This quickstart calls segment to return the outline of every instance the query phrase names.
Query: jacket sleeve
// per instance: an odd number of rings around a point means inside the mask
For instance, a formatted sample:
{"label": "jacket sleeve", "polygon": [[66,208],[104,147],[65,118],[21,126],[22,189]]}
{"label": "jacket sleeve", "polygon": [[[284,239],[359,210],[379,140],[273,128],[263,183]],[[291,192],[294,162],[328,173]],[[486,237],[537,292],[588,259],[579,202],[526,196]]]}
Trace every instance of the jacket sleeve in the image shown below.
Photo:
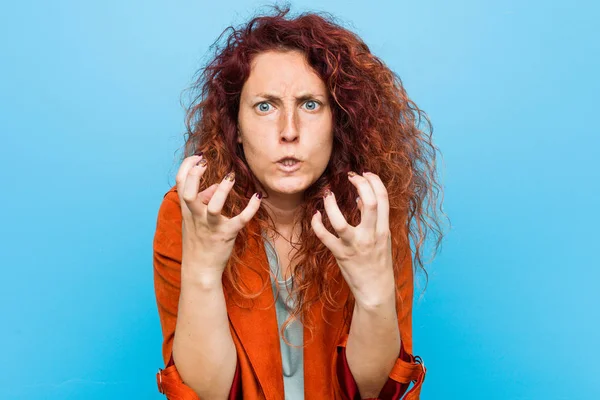
{"label": "jacket sleeve", "polygon": [[[401,267],[396,277],[396,298],[399,328],[401,339],[401,349],[395,364],[390,373],[387,381],[376,399],[366,399],[370,400],[418,400],[426,372],[425,366],[420,357],[412,355],[412,322],[413,278],[412,256],[409,250],[400,263]],[[346,357],[346,344],[349,336],[346,332],[340,339],[336,349],[335,372],[343,398],[351,400],[361,400],[357,384],[350,370]],[[414,385],[409,389],[411,381]]]}
{"label": "jacket sleeve", "polygon": [[[392,370],[389,375],[388,379],[377,398],[367,399],[362,400],[397,400],[401,399],[410,400],[418,400],[420,395],[421,387],[425,377],[426,369],[420,357],[407,354],[401,346],[400,354]],[[338,345],[337,350],[336,373],[340,388],[345,399],[354,400],[361,400],[359,390],[348,365],[345,352],[345,348],[348,335],[346,334]],[[414,382],[413,387],[407,392],[411,382]]]}
{"label": "jacket sleeve", "polygon": [[[165,364],[165,369],[160,368],[156,375],[159,392],[165,394],[167,399],[188,400],[200,400],[199,396],[188,386],[182,380],[173,361],[172,348],[177,317],[180,288],[182,244],[181,239],[182,220],[178,194],[174,187],[165,194],[159,209],[153,244],[153,254],[154,286],[158,310],[163,336],[162,353]],[[241,399],[241,377],[238,361],[229,399]]]}

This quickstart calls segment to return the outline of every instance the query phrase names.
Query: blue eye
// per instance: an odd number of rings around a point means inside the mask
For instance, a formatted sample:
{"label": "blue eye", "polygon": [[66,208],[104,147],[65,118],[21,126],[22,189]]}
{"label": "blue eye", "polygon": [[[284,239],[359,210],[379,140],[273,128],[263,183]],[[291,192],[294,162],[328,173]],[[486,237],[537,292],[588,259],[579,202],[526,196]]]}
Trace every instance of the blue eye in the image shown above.
{"label": "blue eye", "polygon": [[311,106],[307,106],[307,109],[311,111],[315,110],[318,105],[318,103],[316,101],[310,100],[306,102],[305,105],[311,104]]}
{"label": "blue eye", "polygon": [[261,112],[265,112],[269,111],[270,104],[265,102],[258,103],[259,109]]}

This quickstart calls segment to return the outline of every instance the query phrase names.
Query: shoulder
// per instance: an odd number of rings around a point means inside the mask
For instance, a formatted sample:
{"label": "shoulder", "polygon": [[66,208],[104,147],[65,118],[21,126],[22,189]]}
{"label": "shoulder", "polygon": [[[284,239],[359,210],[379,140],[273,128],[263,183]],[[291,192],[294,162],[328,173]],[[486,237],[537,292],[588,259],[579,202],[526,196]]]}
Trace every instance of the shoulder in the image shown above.
{"label": "shoulder", "polygon": [[173,186],[164,194],[158,210],[154,243],[155,248],[163,247],[163,245],[172,245],[174,240],[175,242],[181,233],[181,229],[182,217],[179,197],[177,191],[176,186]]}
{"label": "shoulder", "polygon": [[179,207],[179,198],[176,186],[172,186],[163,196],[163,200],[161,206],[165,204],[166,203],[174,203],[178,205]]}
{"label": "shoulder", "polygon": [[170,219],[177,218],[181,219],[181,211],[180,202],[176,186],[172,186],[164,195],[159,208],[158,215],[159,222],[163,219]]}

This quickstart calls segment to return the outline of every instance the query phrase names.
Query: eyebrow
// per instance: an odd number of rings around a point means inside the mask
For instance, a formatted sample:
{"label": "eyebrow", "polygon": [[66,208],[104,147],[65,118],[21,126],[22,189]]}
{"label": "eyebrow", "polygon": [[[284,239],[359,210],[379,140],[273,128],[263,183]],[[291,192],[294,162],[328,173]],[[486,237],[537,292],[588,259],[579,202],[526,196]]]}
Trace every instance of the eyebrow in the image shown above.
{"label": "eyebrow", "polygon": [[[312,99],[318,97],[325,97],[326,99],[326,96],[322,94],[317,94],[308,93],[298,96],[294,97],[298,101],[304,101]],[[259,93],[254,96],[255,97],[261,97],[274,102],[280,102],[281,98],[274,94],[268,93]]]}

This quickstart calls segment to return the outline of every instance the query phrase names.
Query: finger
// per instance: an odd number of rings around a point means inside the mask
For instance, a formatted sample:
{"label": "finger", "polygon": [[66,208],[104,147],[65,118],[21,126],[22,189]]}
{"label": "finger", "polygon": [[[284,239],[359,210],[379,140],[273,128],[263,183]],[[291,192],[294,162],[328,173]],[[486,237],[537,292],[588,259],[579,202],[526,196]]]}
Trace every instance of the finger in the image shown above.
{"label": "finger", "polygon": [[311,225],[315,234],[320,241],[332,252],[334,256],[341,254],[340,247],[341,245],[340,240],[327,230],[327,228],[323,225],[321,213],[318,210],[313,216],[311,220]]}
{"label": "finger", "polygon": [[234,184],[235,178],[235,173],[232,171],[226,175],[218,186],[212,197],[209,202],[207,208],[207,221],[212,224],[215,224],[219,222],[221,216],[221,212],[224,205],[226,199],[230,191]]}
{"label": "finger", "polygon": [[240,214],[233,218],[231,220],[232,225],[236,232],[239,232],[253,217],[256,213],[260,207],[262,195],[263,194],[255,193],[251,198],[248,204]]}
{"label": "finger", "polygon": [[377,207],[378,209],[377,199],[373,190],[368,180],[364,177],[351,171],[349,171],[348,176],[350,181],[357,189],[362,202],[361,217],[361,221],[360,225],[366,228],[375,230],[377,225]]}
{"label": "finger", "polygon": [[200,211],[197,204],[194,204],[198,196],[199,192],[200,180],[205,171],[207,167],[207,163],[205,159],[200,159],[198,163],[190,168],[187,176],[184,183],[183,191],[182,196],[192,211],[196,212]]}
{"label": "finger", "polygon": [[198,198],[201,200],[199,201],[205,205],[208,205],[209,202],[218,187],[219,184],[215,183],[203,191],[198,194]]}
{"label": "finger", "polygon": [[357,207],[362,214],[363,204],[361,200],[360,197],[357,197],[356,199]]}
{"label": "finger", "polygon": [[179,198],[182,215],[185,216],[189,215],[190,211],[186,201],[184,200],[183,195],[185,188],[185,184],[189,171],[203,158],[199,155],[194,155],[184,159],[181,164],[179,168],[178,172],[176,176],[176,185],[177,193]]}
{"label": "finger", "polygon": [[369,182],[374,192],[377,199],[377,222],[376,229],[378,233],[386,233],[389,229],[389,199],[388,192],[380,177],[373,173],[368,172],[363,174],[363,175]]}
{"label": "finger", "polygon": [[324,200],[324,207],[332,226],[338,235],[341,239],[347,242],[351,241],[352,237],[352,226],[348,224],[345,218],[341,212],[335,198],[335,196],[328,188],[325,193]]}
{"label": "finger", "polygon": [[186,179],[191,168],[192,168],[203,158],[197,155],[193,155],[184,159],[181,164],[179,168],[178,172],[176,176],[176,184],[177,190],[180,196],[183,194]]}

